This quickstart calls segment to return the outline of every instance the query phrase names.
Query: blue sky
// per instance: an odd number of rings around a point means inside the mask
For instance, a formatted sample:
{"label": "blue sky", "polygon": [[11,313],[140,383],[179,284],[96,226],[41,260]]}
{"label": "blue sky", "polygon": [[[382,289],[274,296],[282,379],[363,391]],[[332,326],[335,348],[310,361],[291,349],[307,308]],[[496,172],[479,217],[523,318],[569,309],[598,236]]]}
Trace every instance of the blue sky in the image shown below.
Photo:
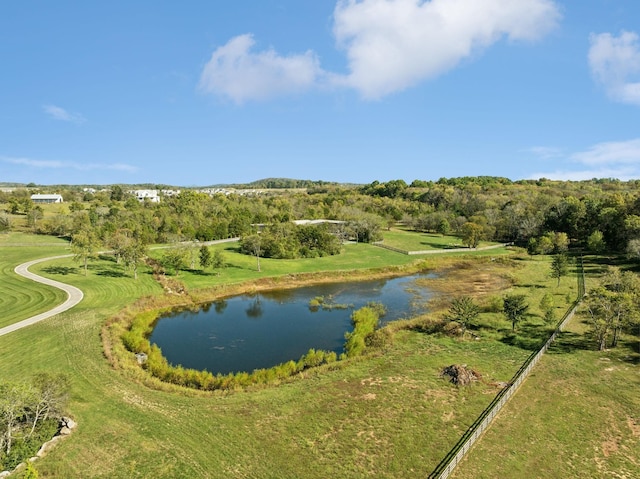
{"label": "blue sky", "polygon": [[557,179],[640,178],[640,3],[636,0],[357,0],[71,1],[3,0],[0,4],[0,181],[45,184],[159,183],[180,186],[201,186],[277,177],[361,183],[483,175],[505,176],[514,180],[543,177]]}

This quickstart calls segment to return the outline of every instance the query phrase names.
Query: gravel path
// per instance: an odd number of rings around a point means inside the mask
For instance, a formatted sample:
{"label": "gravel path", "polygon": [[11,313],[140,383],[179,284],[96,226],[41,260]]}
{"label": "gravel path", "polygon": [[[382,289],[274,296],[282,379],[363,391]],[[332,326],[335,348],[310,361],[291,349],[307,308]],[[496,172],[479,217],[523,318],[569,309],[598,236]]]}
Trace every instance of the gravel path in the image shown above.
{"label": "gravel path", "polygon": [[23,320],[0,329],[0,336],[4,335],[33,324],[68,310],[82,301],[83,297],[83,292],[79,289],[73,286],[57,281],[40,276],[30,272],[28,268],[35,264],[46,261],[73,256],[74,255],[63,255],[38,259],[27,262],[17,266],[14,271],[17,274],[28,279],[60,289],[66,292],[68,296],[66,301],[50,310],[27,319]]}

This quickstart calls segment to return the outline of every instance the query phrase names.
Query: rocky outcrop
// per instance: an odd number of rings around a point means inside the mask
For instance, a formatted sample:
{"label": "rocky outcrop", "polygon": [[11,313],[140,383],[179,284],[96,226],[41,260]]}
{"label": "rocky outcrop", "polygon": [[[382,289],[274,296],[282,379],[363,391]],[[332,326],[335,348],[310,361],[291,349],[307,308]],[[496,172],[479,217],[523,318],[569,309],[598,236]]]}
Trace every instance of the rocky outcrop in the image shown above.
{"label": "rocky outcrop", "polygon": [[[71,434],[73,430],[77,427],[77,423],[72,419],[68,417],[61,417],[59,423],[59,428],[57,433],[53,438],[42,445],[34,457],[29,458],[28,461],[32,462],[45,455],[54,447],[54,445],[65,437]],[[24,466],[25,463],[21,463],[12,471],[4,471],[0,472],[0,479],[7,477],[14,472]]]}
{"label": "rocky outcrop", "polygon": [[444,368],[441,372],[441,377],[446,378],[451,382],[459,386],[469,385],[472,382],[480,379],[481,375],[477,372],[469,368],[465,365],[451,365]]}

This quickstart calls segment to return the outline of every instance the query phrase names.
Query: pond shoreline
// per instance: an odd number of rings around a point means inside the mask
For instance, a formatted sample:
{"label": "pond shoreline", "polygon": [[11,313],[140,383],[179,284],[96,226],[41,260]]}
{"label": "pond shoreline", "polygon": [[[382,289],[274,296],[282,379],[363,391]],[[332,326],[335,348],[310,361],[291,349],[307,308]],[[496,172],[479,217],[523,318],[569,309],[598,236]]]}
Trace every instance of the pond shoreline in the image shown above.
{"label": "pond shoreline", "polygon": [[[417,281],[426,276],[418,272],[395,277],[350,279],[339,282],[307,284],[293,288],[279,288],[241,294],[200,304],[198,308],[177,308],[158,317],[148,338],[149,344],[158,346],[170,364],[222,374],[266,368],[291,360],[297,360],[311,349],[327,351],[340,355],[345,351],[345,335],[353,331],[353,311],[372,304],[384,305],[384,312],[376,323],[376,330],[393,321],[414,317],[428,312],[427,305],[433,294],[428,288],[419,287]],[[312,306],[310,302],[321,297],[328,307]]]}

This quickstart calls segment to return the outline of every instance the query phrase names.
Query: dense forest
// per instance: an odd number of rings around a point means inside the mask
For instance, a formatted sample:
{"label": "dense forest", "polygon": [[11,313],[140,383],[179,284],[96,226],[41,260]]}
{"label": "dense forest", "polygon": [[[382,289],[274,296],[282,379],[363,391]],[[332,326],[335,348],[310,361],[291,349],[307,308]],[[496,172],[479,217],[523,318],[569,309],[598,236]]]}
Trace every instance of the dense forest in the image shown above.
{"label": "dense forest", "polygon": [[[549,253],[561,242],[594,250],[640,255],[640,182],[606,179],[575,182],[565,182],[542,179],[535,181],[513,181],[499,177],[463,177],[430,181],[417,180],[408,185],[403,179],[357,186],[312,182],[313,186],[296,190],[270,189],[254,195],[226,194],[206,194],[190,188],[156,203],[138,201],[125,187],[118,185],[95,192],[76,187],[45,188],[32,186],[0,192],[0,230],[8,231],[23,223],[33,233],[70,237],[91,232],[91,237],[105,245],[116,243],[123,236],[136,239],[145,244],[246,237],[258,233],[258,225],[267,225],[272,245],[263,251],[275,257],[312,256],[313,242],[325,237],[326,226],[307,227],[304,235],[289,226],[293,220],[327,219],[342,222],[335,232],[344,239],[366,242],[378,240],[382,229],[398,225],[419,231],[460,235],[471,247],[479,240],[513,242],[529,249],[530,253]],[[42,207],[29,199],[34,192],[62,194],[65,203],[47,206],[46,216]],[[264,180],[272,183],[292,184],[292,180]],[[327,242],[327,254],[335,253],[335,245]],[[302,236],[304,245],[294,239]]]}

